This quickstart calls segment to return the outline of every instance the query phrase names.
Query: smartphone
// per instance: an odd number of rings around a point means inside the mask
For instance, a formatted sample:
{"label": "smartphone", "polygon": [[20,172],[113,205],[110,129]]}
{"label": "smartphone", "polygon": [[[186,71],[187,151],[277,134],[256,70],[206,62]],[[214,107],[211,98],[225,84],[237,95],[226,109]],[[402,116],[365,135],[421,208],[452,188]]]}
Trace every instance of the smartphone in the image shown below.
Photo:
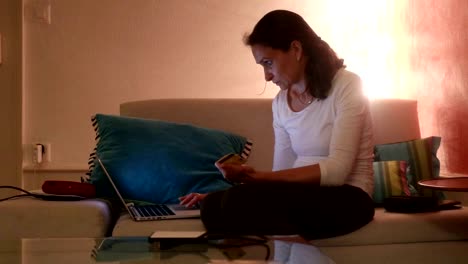
{"label": "smartphone", "polygon": [[245,163],[247,161],[239,155],[235,153],[230,153],[226,155],[217,160],[216,163],[223,164],[236,164],[240,165]]}

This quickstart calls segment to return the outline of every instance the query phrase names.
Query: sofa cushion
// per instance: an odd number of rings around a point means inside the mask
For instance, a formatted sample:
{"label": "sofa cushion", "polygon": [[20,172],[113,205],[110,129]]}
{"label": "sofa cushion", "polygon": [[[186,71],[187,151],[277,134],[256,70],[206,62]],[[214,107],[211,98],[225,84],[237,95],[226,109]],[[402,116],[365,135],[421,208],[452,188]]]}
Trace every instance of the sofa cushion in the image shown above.
{"label": "sofa cushion", "polygon": [[[350,246],[371,245],[396,244],[447,241],[455,241],[468,240],[468,207],[462,207],[462,209],[446,210],[435,212],[409,214],[388,212],[381,208],[377,208],[375,214],[373,221],[360,229],[348,234],[332,238],[309,241],[312,244],[320,247],[341,246]],[[157,230],[170,231],[176,230],[201,231],[205,229],[200,219],[186,219],[155,221],[137,222],[133,221],[128,214],[122,214],[115,225],[112,236],[148,236]]]}
{"label": "sofa cushion", "polygon": [[375,161],[381,161],[400,160],[405,161],[409,164],[409,169],[407,172],[407,177],[411,194],[411,195],[434,196],[436,192],[429,189],[420,187],[417,183],[421,180],[439,177],[440,162],[437,156],[437,152],[440,145],[441,137],[426,137],[428,138],[418,139],[398,143],[375,145]]}
{"label": "sofa cushion", "polygon": [[95,156],[99,156],[123,197],[130,200],[157,203],[178,203],[178,197],[193,192],[205,193],[225,189],[231,186],[214,165],[215,161],[222,156],[229,153],[240,153],[246,160],[250,154],[251,142],[246,138],[232,133],[185,124],[155,120],[98,114],[92,119],[96,134],[96,150],[90,157],[90,182],[96,186],[97,197],[116,198],[112,187],[100,166],[96,166]]}
{"label": "sofa cushion", "polygon": [[272,98],[165,98],[163,99],[157,99],[137,101],[124,103],[120,105],[120,115],[127,116],[151,119],[164,120],[181,123],[188,123],[203,127],[227,131],[244,136],[252,140],[255,144],[255,149],[249,157],[248,164],[259,170],[271,170],[272,166],[274,139],[272,125]]}
{"label": "sofa cushion", "polygon": [[98,237],[108,236],[111,232],[113,221],[113,215],[110,203],[106,201],[98,199],[90,199],[78,201],[46,201],[39,199],[28,197],[0,202],[0,213],[1,239],[30,238],[40,237],[47,238]]}
{"label": "sofa cushion", "polygon": [[406,175],[407,167],[407,161],[380,161],[373,163],[374,177],[374,189],[373,196],[374,202],[378,205],[383,205],[384,199],[393,196],[402,196],[400,195],[410,196],[411,194],[409,189]]}
{"label": "sofa cushion", "polygon": [[446,241],[468,240],[468,207],[462,207],[461,209],[445,210],[434,212],[409,214],[388,212],[381,208],[376,208],[374,219],[370,223],[358,230],[349,234],[332,238],[310,241],[317,246],[349,246],[370,245],[393,244]]}

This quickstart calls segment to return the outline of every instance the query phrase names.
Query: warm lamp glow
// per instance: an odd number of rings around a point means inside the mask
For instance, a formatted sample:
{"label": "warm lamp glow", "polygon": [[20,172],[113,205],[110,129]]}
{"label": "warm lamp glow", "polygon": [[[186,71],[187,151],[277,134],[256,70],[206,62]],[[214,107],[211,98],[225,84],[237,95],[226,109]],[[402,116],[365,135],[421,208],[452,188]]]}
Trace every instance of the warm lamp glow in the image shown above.
{"label": "warm lamp glow", "polygon": [[303,2],[306,8],[302,11],[308,21],[321,37],[344,59],[348,68],[361,76],[365,91],[369,98],[396,98],[417,100],[418,104],[419,123],[423,137],[434,136],[441,136],[442,141],[437,155],[441,162],[439,170],[451,175],[468,175],[467,149],[468,111],[466,104],[468,93],[466,92],[468,61],[467,31],[468,23],[468,1],[464,0],[443,1],[437,0],[406,1],[384,0],[328,0],[326,1],[315,1]]}
{"label": "warm lamp glow", "polygon": [[[313,27],[345,61],[348,69],[359,74],[363,81],[363,87],[369,98],[408,98],[409,94],[399,86],[404,78],[405,68],[407,64],[407,51],[403,50],[408,46],[402,44],[404,37],[401,30],[404,21],[401,21],[406,7],[400,1],[388,0],[362,0],[358,1],[336,0],[323,1],[325,13],[318,17],[316,7],[305,14],[307,20],[316,19],[321,22],[311,23]],[[323,21],[328,21],[328,25],[323,26]],[[314,24],[318,24],[319,28],[315,29]]]}

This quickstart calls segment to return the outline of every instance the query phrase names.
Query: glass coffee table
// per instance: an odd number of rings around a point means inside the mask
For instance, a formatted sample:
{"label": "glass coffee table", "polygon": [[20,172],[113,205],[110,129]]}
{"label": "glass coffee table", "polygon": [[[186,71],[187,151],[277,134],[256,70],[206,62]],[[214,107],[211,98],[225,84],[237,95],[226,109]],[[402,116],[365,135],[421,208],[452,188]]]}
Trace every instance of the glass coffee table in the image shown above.
{"label": "glass coffee table", "polygon": [[160,250],[155,243],[150,243],[146,237],[110,237],[108,238],[37,238],[10,240],[0,240],[0,264],[6,263],[11,264],[21,263],[48,264],[60,263],[69,264],[98,263],[192,263],[211,263],[215,264],[228,263],[242,263],[246,264],[263,263],[279,263],[264,259],[271,259],[270,249],[271,245],[262,244],[250,245],[246,244],[238,245],[234,243],[229,247],[223,244],[209,243],[205,245],[185,245],[164,250]]}

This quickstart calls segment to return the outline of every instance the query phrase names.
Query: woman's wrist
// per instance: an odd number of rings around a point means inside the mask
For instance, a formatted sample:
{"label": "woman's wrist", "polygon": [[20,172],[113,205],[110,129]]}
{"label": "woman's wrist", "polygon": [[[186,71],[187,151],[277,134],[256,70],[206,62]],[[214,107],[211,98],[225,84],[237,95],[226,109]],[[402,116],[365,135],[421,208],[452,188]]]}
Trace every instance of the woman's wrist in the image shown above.
{"label": "woman's wrist", "polygon": [[251,177],[253,181],[260,182],[268,181],[269,180],[268,173],[269,172],[261,171],[255,171]]}

